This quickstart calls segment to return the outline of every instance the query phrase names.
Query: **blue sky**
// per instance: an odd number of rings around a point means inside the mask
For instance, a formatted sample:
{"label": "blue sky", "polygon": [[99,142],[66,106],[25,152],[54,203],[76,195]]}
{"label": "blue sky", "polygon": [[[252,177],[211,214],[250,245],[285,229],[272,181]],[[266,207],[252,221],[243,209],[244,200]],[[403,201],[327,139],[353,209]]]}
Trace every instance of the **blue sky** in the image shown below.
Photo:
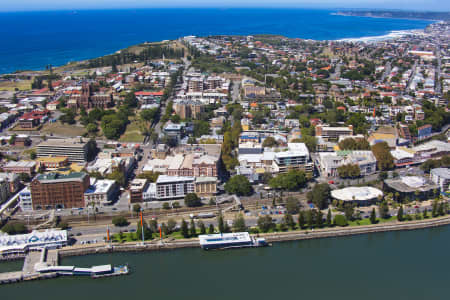
{"label": "blue sky", "polygon": [[399,9],[438,11],[450,11],[450,1],[446,0],[277,0],[224,0],[220,1],[206,0],[0,0],[0,11],[50,10],[55,10],[62,9],[66,10],[87,9],[141,8],[148,7],[297,7],[320,8],[376,8]]}

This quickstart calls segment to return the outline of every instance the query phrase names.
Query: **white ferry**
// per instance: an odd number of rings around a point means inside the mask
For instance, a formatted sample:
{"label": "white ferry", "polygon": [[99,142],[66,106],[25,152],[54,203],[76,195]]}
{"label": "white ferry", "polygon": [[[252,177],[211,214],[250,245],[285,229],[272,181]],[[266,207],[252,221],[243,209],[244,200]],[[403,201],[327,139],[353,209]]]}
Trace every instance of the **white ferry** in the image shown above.
{"label": "white ferry", "polygon": [[250,236],[248,232],[239,232],[235,233],[223,233],[217,234],[199,235],[200,246],[205,250],[222,249],[242,248],[247,247],[259,247],[268,246],[268,244],[264,238],[254,238]]}

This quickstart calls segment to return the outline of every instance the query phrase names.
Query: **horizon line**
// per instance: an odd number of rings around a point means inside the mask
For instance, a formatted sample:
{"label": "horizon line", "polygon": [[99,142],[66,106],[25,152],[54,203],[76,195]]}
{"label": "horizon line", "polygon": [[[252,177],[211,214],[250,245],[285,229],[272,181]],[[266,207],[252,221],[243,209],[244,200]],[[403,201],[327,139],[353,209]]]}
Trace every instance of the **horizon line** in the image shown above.
{"label": "horizon line", "polygon": [[325,10],[367,11],[365,10],[378,11],[386,11],[409,12],[438,13],[450,13],[450,10],[440,10],[411,9],[389,8],[374,8],[369,7],[365,8],[361,7],[356,8],[346,7],[319,6],[315,5],[314,6],[302,5],[265,5],[260,7],[248,6],[176,6],[178,7],[170,6],[155,6],[121,7],[104,8],[98,7],[86,8],[76,8],[36,9],[6,10],[0,10],[0,13],[9,13],[32,12],[67,12],[90,11],[103,11],[126,10],[162,9],[174,9],[172,10],[181,9],[234,9],[302,9]]}

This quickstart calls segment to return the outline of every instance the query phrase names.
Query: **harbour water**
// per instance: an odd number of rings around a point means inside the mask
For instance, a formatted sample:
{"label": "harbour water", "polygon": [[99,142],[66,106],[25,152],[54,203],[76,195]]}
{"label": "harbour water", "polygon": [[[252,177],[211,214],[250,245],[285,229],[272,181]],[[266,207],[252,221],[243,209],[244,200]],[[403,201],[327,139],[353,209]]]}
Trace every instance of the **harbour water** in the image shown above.
{"label": "harbour water", "polygon": [[75,61],[106,55],[128,46],[147,41],[158,41],[177,38],[188,35],[202,36],[224,34],[241,35],[264,34],[276,34],[294,38],[322,40],[331,40],[372,36],[382,36],[398,30],[422,29],[432,22],[423,20],[389,19],[333,15],[331,10],[294,9],[192,9],[89,10],[73,11],[28,12],[0,13],[0,74],[25,69],[43,69],[49,64],[56,66]]}
{"label": "harbour water", "polygon": [[[133,253],[122,253],[64,258],[61,263],[65,265],[87,266],[112,263],[117,264],[128,262],[131,269],[131,275],[93,280],[89,277],[68,277],[0,286],[0,292],[3,299],[80,299],[128,299],[136,297],[152,299],[284,299],[288,298],[303,299],[447,299],[450,292],[449,277],[450,262],[448,256],[450,245],[450,226],[412,231],[378,233],[358,236],[279,243],[267,248],[252,248],[223,251],[204,251],[200,249],[187,249],[159,252]],[[21,268],[23,262],[6,262],[0,264],[0,271]]]}

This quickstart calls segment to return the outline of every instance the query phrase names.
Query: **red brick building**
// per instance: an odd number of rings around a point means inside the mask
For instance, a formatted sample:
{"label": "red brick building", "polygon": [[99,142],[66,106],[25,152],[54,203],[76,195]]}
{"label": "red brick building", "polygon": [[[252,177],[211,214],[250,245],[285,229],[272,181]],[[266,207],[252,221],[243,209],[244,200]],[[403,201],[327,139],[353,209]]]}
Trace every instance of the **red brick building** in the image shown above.
{"label": "red brick building", "polygon": [[89,188],[90,182],[90,178],[88,174],[81,172],[75,172],[67,175],[64,175],[56,173],[44,174],[38,176],[32,181],[30,186],[32,198],[33,209],[38,210],[43,209],[74,208],[85,207],[84,192]]}

